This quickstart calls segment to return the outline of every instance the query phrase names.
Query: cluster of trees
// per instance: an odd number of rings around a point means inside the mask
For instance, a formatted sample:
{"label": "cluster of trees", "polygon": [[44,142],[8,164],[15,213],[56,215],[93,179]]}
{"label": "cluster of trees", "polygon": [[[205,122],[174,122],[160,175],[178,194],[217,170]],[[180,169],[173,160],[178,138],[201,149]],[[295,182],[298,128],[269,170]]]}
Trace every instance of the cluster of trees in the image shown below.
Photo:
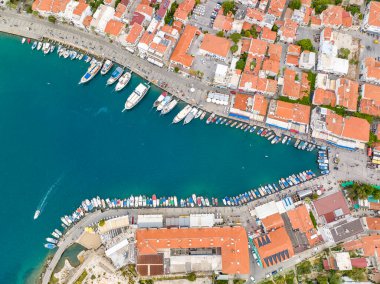
{"label": "cluster of trees", "polygon": [[236,44],[240,41],[241,37],[241,34],[237,33],[232,33],[234,34],[231,34],[229,38],[234,42],[234,44],[230,49],[232,53],[235,53],[238,49],[238,45]]}
{"label": "cluster of trees", "polygon": [[222,3],[223,13],[225,15],[229,14],[230,12],[234,14],[235,14],[236,10],[235,9],[235,5],[234,1],[228,0]]}
{"label": "cluster of trees", "polygon": [[313,0],[312,3],[312,8],[316,9],[315,10],[315,13],[318,14],[322,13],[325,9],[327,9],[329,4],[334,4],[330,1],[332,0]]}
{"label": "cluster of trees", "polygon": [[301,5],[301,0],[291,0],[288,6],[289,8],[293,10],[300,9]]}
{"label": "cluster of trees", "polygon": [[350,50],[347,48],[340,48],[338,51],[338,58],[344,59],[348,59],[348,58],[350,54]]}
{"label": "cluster of trees", "polygon": [[246,60],[247,60],[248,55],[245,51],[245,53],[241,54],[240,58],[236,63],[236,64],[235,68],[243,71],[246,64]]}
{"label": "cluster of trees", "polygon": [[174,14],[179,5],[176,1],[174,1],[171,6],[164,19],[166,25],[167,24],[168,24],[172,22],[174,18]]}
{"label": "cluster of trees", "polygon": [[254,25],[252,25],[252,27],[248,30],[243,30],[241,31],[241,35],[249,38],[251,37],[253,38],[257,38],[258,36],[258,34]]}
{"label": "cluster of trees", "polygon": [[368,184],[355,182],[351,186],[346,188],[348,193],[349,197],[355,200],[358,199],[365,199],[371,196],[376,199],[380,199],[380,190],[379,190]]}
{"label": "cluster of trees", "polygon": [[89,4],[93,13],[96,11],[101,4],[104,4],[104,1],[102,0],[92,0],[94,1],[90,1]]}
{"label": "cluster of trees", "polygon": [[296,42],[296,44],[301,47],[302,52],[303,51],[307,50],[308,51],[314,52],[315,50],[315,49],[310,39],[303,39]]}

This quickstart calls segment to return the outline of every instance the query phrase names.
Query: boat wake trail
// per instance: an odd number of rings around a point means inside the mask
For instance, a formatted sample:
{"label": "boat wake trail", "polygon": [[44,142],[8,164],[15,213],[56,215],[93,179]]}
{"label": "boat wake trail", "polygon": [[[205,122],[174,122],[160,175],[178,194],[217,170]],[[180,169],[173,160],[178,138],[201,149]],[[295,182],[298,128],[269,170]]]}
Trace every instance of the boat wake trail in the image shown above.
{"label": "boat wake trail", "polygon": [[37,217],[35,213],[35,218],[36,220],[39,214],[40,215],[41,214],[43,210],[47,203],[47,200],[52,191],[58,186],[64,177],[65,175],[65,173],[62,173],[58,179],[50,186],[48,190],[44,196],[41,200],[36,210],[36,214],[38,211],[38,213]]}

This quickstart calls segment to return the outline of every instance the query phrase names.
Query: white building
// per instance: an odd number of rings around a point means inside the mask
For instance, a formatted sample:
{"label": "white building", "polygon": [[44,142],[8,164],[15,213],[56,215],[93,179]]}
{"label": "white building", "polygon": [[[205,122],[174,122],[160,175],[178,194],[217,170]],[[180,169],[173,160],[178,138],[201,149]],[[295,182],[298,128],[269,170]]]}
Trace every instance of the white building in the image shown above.
{"label": "white building", "polygon": [[368,32],[376,33],[380,33],[380,2],[372,1],[368,3],[368,6],[362,24],[362,29]]}
{"label": "white building", "polygon": [[115,9],[112,7],[101,4],[98,8],[94,14],[90,26],[100,33],[104,33],[104,31],[106,27],[108,22],[113,18],[115,13]]}
{"label": "white building", "polygon": [[228,66],[221,64],[217,64],[214,77],[214,84],[224,86],[226,86],[228,79]]}
{"label": "white building", "polygon": [[162,228],[163,226],[163,215],[138,215],[137,222],[138,227],[141,228]]}
{"label": "white building", "polygon": [[316,62],[316,53],[308,51],[303,51],[300,56],[299,63],[299,68],[309,70],[314,69]]}

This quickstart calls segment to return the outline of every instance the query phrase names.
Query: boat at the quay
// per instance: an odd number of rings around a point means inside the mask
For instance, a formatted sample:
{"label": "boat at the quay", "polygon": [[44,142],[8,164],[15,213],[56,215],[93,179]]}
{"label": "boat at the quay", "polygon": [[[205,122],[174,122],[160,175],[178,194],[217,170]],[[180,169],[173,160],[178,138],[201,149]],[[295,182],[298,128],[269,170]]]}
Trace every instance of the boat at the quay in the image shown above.
{"label": "boat at the quay", "polygon": [[123,111],[131,109],[139,103],[144,97],[147,93],[150,88],[150,85],[146,83],[140,83],[135,89],[132,93],[128,98],[125,103],[125,107],[124,107]]}
{"label": "boat at the quay", "polygon": [[100,70],[102,65],[101,64],[100,62],[94,61],[90,66],[85,74],[84,74],[79,83],[82,84],[89,82]]}

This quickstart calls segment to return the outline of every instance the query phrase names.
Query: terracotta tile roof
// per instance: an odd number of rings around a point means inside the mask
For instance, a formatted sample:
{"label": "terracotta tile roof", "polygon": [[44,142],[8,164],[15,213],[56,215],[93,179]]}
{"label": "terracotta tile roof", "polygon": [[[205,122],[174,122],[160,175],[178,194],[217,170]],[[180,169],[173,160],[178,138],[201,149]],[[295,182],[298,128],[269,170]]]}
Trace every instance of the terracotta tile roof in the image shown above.
{"label": "terracotta tile roof", "polygon": [[229,31],[232,29],[233,19],[230,15],[226,16],[225,16],[222,14],[218,14],[214,21],[213,28],[217,30]]}
{"label": "terracotta tile roof", "polygon": [[[247,58],[245,67],[244,68],[244,72],[247,73],[254,75],[259,75],[259,70],[260,72],[262,64],[263,60],[263,57],[256,56],[252,56],[250,53]],[[252,62],[255,62],[255,66],[251,65]]]}
{"label": "terracotta tile roof", "polygon": [[142,36],[140,40],[139,39],[139,44],[146,44],[148,46],[151,44],[155,36],[155,33],[150,33],[152,32],[145,31]]}
{"label": "terracotta tile roof", "polygon": [[249,53],[253,55],[265,56],[268,45],[269,44],[265,41],[258,39],[251,39],[251,45],[250,43]]}
{"label": "terracotta tile roof", "polygon": [[380,232],[380,218],[376,217],[366,217],[365,220],[367,227],[370,230],[379,230]]}
{"label": "terracotta tile roof", "polygon": [[238,93],[238,94],[235,95],[234,103],[233,107],[235,108],[243,111],[247,111],[247,106],[248,100],[250,96],[248,95]]}
{"label": "terracotta tile roof", "polygon": [[269,44],[268,52],[268,56],[272,59],[275,60],[281,60],[282,50],[282,45],[278,44]]}
{"label": "terracotta tile roof", "polygon": [[264,27],[262,31],[261,38],[263,40],[269,41],[270,42],[274,42],[276,40],[277,34],[277,33],[266,27]]}
{"label": "terracotta tile roof", "polygon": [[284,72],[284,82],[283,86],[282,95],[288,97],[295,99],[300,99],[306,95],[308,94],[306,93],[301,93],[301,86],[300,82],[296,81],[296,75],[297,75],[296,71],[287,68]]}
{"label": "terracotta tile roof", "polygon": [[294,252],[291,241],[284,227],[282,227],[274,231],[269,232],[268,234],[254,239],[253,241],[256,247],[264,267],[268,267],[281,262],[294,256]]}
{"label": "terracotta tile roof", "polygon": [[286,0],[271,0],[269,6],[268,10],[268,14],[271,14],[277,17],[278,18],[282,15],[282,11],[283,11],[286,5]]}
{"label": "terracotta tile roof", "polygon": [[260,94],[255,94],[254,97],[253,110],[259,114],[263,116],[265,116],[267,112],[268,104],[269,103],[266,97]]}
{"label": "terracotta tile roof", "polygon": [[213,228],[193,228],[149,229],[140,229],[136,231],[136,244],[139,255],[156,254],[163,250],[181,248],[221,248],[222,262],[222,272],[226,274],[248,274],[250,270],[249,256],[247,243],[248,241],[245,229],[242,227],[215,227]]}
{"label": "terracotta tile roof", "polygon": [[288,46],[287,53],[289,54],[299,56],[301,53],[301,47],[297,45],[291,44]]}
{"label": "terracotta tile roof", "polygon": [[246,38],[242,38],[241,41],[241,54],[245,53],[246,52],[248,53],[251,43],[251,39]]}
{"label": "terracotta tile roof", "polygon": [[134,12],[137,13],[144,15],[146,15],[150,17],[152,17],[154,13],[154,9],[150,6],[145,4],[139,4],[136,8]]}
{"label": "terracotta tile roof", "polygon": [[320,18],[317,16],[312,15],[311,18],[311,25],[316,26],[321,26],[322,22]]}
{"label": "terracotta tile roof", "polygon": [[321,88],[317,88],[314,93],[313,98],[313,104],[316,105],[331,105],[332,107],[336,106],[336,97],[334,92],[329,90],[325,90]]}
{"label": "terracotta tile roof", "polygon": [[135,12],[133,15],[133,17],[131,23],[132,24],[137,23],[141,25],[142,25],[143,21],[144,23],[145,17],[143,14],[137,13]]}
{"label": "terracotta tile roof", "polygon": [[334,27],[338,27],[342,26],[347,27],[351,27],[352,25],[352,17],[350,13],[346,11],[343,7],[339,6],[329,6],[328,8],[321,13],[321,20],[323,25]]}
{"label": "terracotta tile roof", "polygon": [[376,116],[380,116],[380,86],[369,84],[364,84],[362,87],[362,94],[361,92],[362,97],[360,103],[360,112]]}
{"label": "terracotta tile roof", "polygon": [[275,213],[261,220],[261,221],[267,232],[271,231],[272,230],[280,228],[284,226],[284,222],[280,214],[279,213]]}
{"label": "terracotta tile roof", "polygon": [[306,205],[301,205],[287,212],[290,222],[292,226],[293,230],[299,230],[299,231],[304,233],[307,238],[310,245],[312,246],[316,244],[319,240],[319,239],[320,238],[316,237],[317,233],[316,229],[314,227],[310,217],[309,212],[306,207]]}
{"label": "terracotta tile roof", "polygon": [[[374,58],[373,57],[370,57],[366,58],[364,63],[366,70],[366,76],[368,79],[379,80],[380,82],[380,61],[378,61]],[[379,3],[380,5],[380,1],[375,3]]]}
{"label": "terracotta tile roof", "polygon": [[375,27],[380,27],[380,2],[372,1],[369,3],[368,10],[368,25]]}
{"label": "terracotta tile roof", "polygon": [[69,0],[55,0],[54,2],[53,0],[52,12],[57,14],[58,13],[64,12],[68,3],[71,1]]}
{"label": "terracotta tile roof", "polygon": [[376,252],[378,256],[380,252],[380,235],[372,235],[368,236],[364,236],[357,240],[350,241],[343,244],[343,246],[346,251],[350,251],[360,249],[364,250],[363,251],[363,256],[368,257],[375,256],[375,252]]}
{"label": "terracotta tile roof", "polygon": [[195,5],[195,0],[184,0],[184,1],[180,3],[175,13],[174,12],[174,17],[183,21],[186,21],[188,16],[193,9]]}
{"label": "terracotta tile roof", "polygon": [[280,29],[281,36],[286,38],[289,39],[294,39],[296,38],[296,34],[298,27],[298,23],[289,19],[286,19],[284,24]]}
{"label": "terracotta tile roof", "polygon": [[223,37],[219,37],[215,35],[211,34],[205,34],[202,42],[199,48],[210,53],[226,58],[229,52],[231,45],[231,41]]}
{"label": "terracotta tile roof", "polygon": [[125,13],[127,8],[124,4],[120,3],[119,3],[116,8],[114,16],[118,18],[121,18]]}
{"label": "terracotta tile roof", "polygon": [[268,113],[268,117],[274,119],[286,122],[290,121],[303,124],[309,124],[310,118],[310,106],[287,102],[276,100],[274,104],[275,104],[275,109],[273,113]]}
{"label": "terracotta tile roof", "polygon": [[302,6],[311,7],[312,0],[301,0],[301,2]]}
{"label": "terracotta tile roof", "polygon": [[90,16],[86,16],[83,21],[83,25],[86,27],[89,27],[93,18],[93,17],[89,15]]}
{"label": "terracotta tile roof", "polygon": [[359,118],[353,117],[343,117],[330,110],[327,110],[326,119],[326,124],[327,130],[340,137],[342,137],[361,141],[368,142],[369,138],[369,134],[370,126],[367,120]]}
{"label": "terracotta tile roof", "polygon": [[269,72],[270,72],[277,75],[279,73],[280,69],[280,61],[275,59],[269,58],[265,58],[262,66],[262,70]]}
{"label": "terracotta tile roof", "polygon": [[275,93],[277,89],[277,81],[275,80],[265,78],[261,78],[255,75],[244,72],[242,75],[241,80],[240,78],[239,88],[244,89],[248,89],[248,91],[255,91],[263,93]]}
{"label": "terracotta tile roof", "polygon": [[286,58],[286,64],[292,66],[298,66],[299,60],[299,56],[291,55],[287,55]]}
{"label": "terracotta tile roof", "polygon": [[[247,17],[251,19],[256,20],[258,22],[262,22],[264,18],[265,14],[265,13],[258,9],[254,8],[247,8],[246,14],[246,18]],[[246,28],[245,30],[247,30]]]}
{"label": "terracotta tile roof", "polygon": [[141,25],[137,23],[133,23],[127,36],[126,37],[126,42],[130,44],[137,44],[137,41],[142,34],[144,29]]}
{"label": "terracotta tile roof", "polygon": [[184,30],[184,31],[179,40],[171,56],[170,60],[176,63],[178,63],[186,67],[191,67],[194,57],[187,53],[187,52],[195,36],[200,33],[198,29],[196,27],[189,25],[187,25]]}
{"label": "terracotta tile roof", "polygon": [[121,35],[120,34],[124,28],[125,27],[125,23],[115,20],[111,19],[107,24],[104,31],[107,34],[115,36]]}
{"label": "terracotta tile roof", "polygon": [[252,26],[253,25],[247,22],[244,22],[242,26],[242,30],[247,31],[245,30],[250,30]]}
{"label": "terracotta tile roof", "polygon": [[32,9],[36,11],[47,12],[51,12],[57,14],[65,11],[67,4],[71,1],[69,0],[35,0],[32,5]]}
{"label": "terracotta tile roof", "polygon": [[345,78],[339,78],[337,81],[337,87],[336,91],[337,101],[337,105],[343,106],[344,107],[351,111],[356,111],[357,109],[357,104],[359,96],[359,84],[355,81],[350,80]]}
{"label": "terracotta tile roof", "polygon": [[89,6],[86,2],[82,1],[80,1],[76,7],[73,12],[73,14],[80,16]]}
{"label": "terracotta tile roof", "polygon": [[177,20],[173,22],[172,27],[178,30],[179,33],[182,31],[183,23],[180,21]]}

